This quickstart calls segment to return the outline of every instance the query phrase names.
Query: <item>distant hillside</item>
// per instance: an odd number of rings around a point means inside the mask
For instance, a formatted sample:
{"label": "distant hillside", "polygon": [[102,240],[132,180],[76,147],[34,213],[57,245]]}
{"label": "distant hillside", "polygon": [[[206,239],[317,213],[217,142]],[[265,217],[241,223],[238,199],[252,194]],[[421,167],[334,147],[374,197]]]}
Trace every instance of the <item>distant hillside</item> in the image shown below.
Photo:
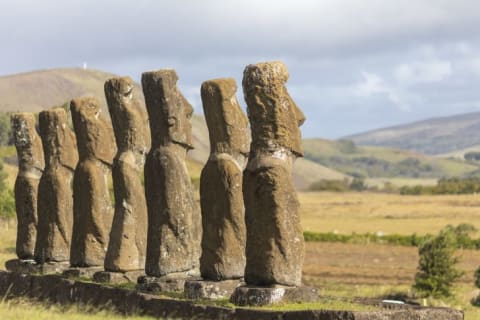
{"label": "distant hillside", "polygon": [[[102,104],[104,110],[106,113],[106,103],[103,89],[104,81],[116,75],[109,73],[92,69],[68,68],[62,68],[24,73],[0,77],[0,112],[9,112],[22,111],[37,112],[55,106],[61,105],[75,97],[86,96],[96,96]],[[208,131],[203,115],[194,115],[192,119],[194,149],[189,154],[188,166],[193,177],[198,178],[201,170],[209,155],[209,144]],[[294,174],[294,180],[298,189],[308,188],[311,183],[321,179],[344,179],[346,175],[306,159],[300,159],[295,163]],[[137,85],[136,95],[143,109],[145,110],[142,89]]]}
{"label": "distant hillside", "polygon": [[434,178],[458,176],[467,176],[479,169],[477,165],[453,159],[446,159],[433,157],[409,151],[379,147],[358,146],[350,140],[341,140],[335,141],[320,139],[307,139],[303,141],[305,153],[305,158],[348,175],[356,177],[375,178],[391,177],[392,178]]}
{"label": "distant hillside", "polygon": [[94,96],[100,99],[103,106],[107,104],[104,97],[103,85],[106,80],[115,76],[113,74],[91,69],[69,68],[62,68],[60,69],[43,70],[0,77],[0,111],[6,112],[11,111],[40,111],[49,107],[61,105],[75,97],[86,96]]}
{"label": "distant hillside", "polygon": [[361,145],[379,146],[416,151],[421,153],[435,155],[449,153],[455,151],[469,148],[480,144],[480,112],[472,113],[453,116],[430,119],[409,124],[380,129],[345,137],[345,139],[350,139]]}

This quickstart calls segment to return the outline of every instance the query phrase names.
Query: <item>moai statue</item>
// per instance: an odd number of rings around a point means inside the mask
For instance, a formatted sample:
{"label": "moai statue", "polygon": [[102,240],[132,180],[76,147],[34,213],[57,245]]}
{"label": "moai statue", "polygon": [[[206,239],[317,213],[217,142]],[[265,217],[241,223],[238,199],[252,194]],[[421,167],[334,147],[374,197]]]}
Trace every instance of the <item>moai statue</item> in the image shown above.
{"label": "moai statue", "polygon": [[113,161],[113,180],[115,200],[115,210],[108,248],[104,265],[106,273],[100,274],[98,280],[116,282],[114,274],[125,277],[125,280],[136,281],[137,276],[143,273],[144,268],[147,242],[147,210],[144,190],[142,179],[144,165],[149,143],[147,114],[143,112],[135,98],[133,91],[135,87],[133,80],[128,77],[120,77],[107,80],[104,87],[110,115],[112,120],[118,151]]}
{"label": "moai statue", "polygon": [[109,235],[113,217],[113,207],[108,188],[112,162],[116,149],[111,122],[101,114],[99,101],[95,98],[86,97],[72,100],[70,106],[74,128],[77,140],[79,160],[75,170],[73,185],[74,196],[73,207],[74,218],[70,254],[70,267],[84,267],[103,266],[106,251],[108,245]]}
{"label": "moai statue", "polygon": [[185,162],[187,151],[193,148],[191,136],[192,132],[190,120],[193,109],[181,93],[176,84],[178,77],[174,70],[162,70],[143,73],[142,78],[142,83],[151,129],[152,146],[147,158],[145,168],[145,188],[148,211],[148,233],[147,256],[145,269],[147,276],[158,277],[174,274],[185,277],[198,270],[200,252],[201,224],[200,211],[194,199],[194,191]]}
{"label": "moai statue", "polygon": [[33,259],[37,229],[37,203],[38,185],[45,166],[43,152],[42,143],[35,126],[35,116],[31,113],[16,113],[11,116],[11,121],[13,137],[14,142],[17,152],[19,171],[15,183],[15,201],[17,217],[17,228],[16,253],[19,259]]}
{"label": "moai statue", "polygon": [[48,262],[68,262],[70,255],[70,243],[72,234],[73,216],[73,196],[72,183],[74,172],[78,159],[75,136],[69,126],[66,111],[60,107],[40,112],[39,117],[40,133],[44,149],[45,163],[45,169],[39,183],[38,200],[38,229],[35,250],[35,260],[41,264]]}
{"label": "moai statue", "polygon": [[202,253],[200,261],[201,274],[203,279],[216,280],[237,279],[243,277],[245,265],[245,246],[246,236],[243,198],[242,189],[242,176],[249,150],[250,136],[247,118],[239,105],[235,95],[237,87],[234,79],[219,79],[203,82],[201,89],[201,94],[205,116],[209,132],[211,150],[210,156],[201,173],[200,188],[203,233],[202,242]]}
{"label": "moai statue", "polygon": [[[287,91],[285,84],[289,75],[286,67],[282,62],[270,62],[247,66],[244,72],[243,87],[252,134],[251,150],[243,178],[243,189],[245,208],[245,217],[247,232],[245,282],[251,286],[269,286],[282,285],[294,288],[301,285],[302,268],[304,256],[304,242],[299,214],[299,204],[293,183],[292,168],[295,157],[302,157],[301,134],[299,128],[306,119]],[[276,302],[286,293],[286,289],[267,288],[259,295],[255,288],[238,287],[231,299],[236,304],[248,304],[252,302],[262,304],[260,296],[265,299],[264,303]],[[253,300],[251,295],[256,296]]]}
{"label": "moai statue", "polygon": [[200,188],[200,196],[203,233],[201,245],[202,251],[200,262],[200,270],[203,281],[188,281],[185,285],[185,290],[187,297],[197,299],[210,298],[222,296],[229,297],[235,288],[240,285],[239,279],[243,277],[245,266],[245,244],[246,240],[245,217],[242,189],[242,176],[249,150],[250,136],[247,117],[241,109],[235,95],[237,87],[234,79],[224,78],[204,82],[201,87],[201,94],[204,112],[209,132],[210,144],[210,156],[201,173]]}

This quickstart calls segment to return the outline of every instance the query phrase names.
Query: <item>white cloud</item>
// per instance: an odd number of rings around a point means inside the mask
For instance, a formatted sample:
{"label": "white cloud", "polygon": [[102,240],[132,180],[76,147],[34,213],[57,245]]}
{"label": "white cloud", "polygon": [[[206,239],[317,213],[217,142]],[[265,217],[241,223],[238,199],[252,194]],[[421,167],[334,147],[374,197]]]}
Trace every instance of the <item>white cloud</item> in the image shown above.
{"label": "white cloud", "polygon": [[430,61],[420,62],[403,63],[394,68],[393,75],[397,82],[404,86],[408,86],[420,83],[430,83],[442,81],[449,77],[452,73],[452,63],[449,61],[434,60]]}
{"label": "white cloud", "polygon": [[392,102],[398,108],[403,111],[411,111],[410,105],[406,101],[402,95],[400,88],[395,88],[387,84],[382,77],[377,74],[364,71],[362,72],[363,81],[354,85],[352,88],[353,94],[357,96],[367,98],[378,94],[386,96],[388,100]]}

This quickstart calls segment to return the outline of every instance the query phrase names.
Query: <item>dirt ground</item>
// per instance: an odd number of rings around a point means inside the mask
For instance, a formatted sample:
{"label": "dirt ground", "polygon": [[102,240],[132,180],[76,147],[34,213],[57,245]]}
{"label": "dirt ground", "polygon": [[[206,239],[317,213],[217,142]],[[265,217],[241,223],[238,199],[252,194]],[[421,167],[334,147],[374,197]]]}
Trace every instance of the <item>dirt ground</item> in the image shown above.
{"label": "dirt ground", "polygon": [[[374,244],[365,245],[359,244],[327,243],[319,242],[307,242],[305,259],[303,271],[305,283],[313,285],[326,281],[347,284],[387,285],[411,285],[414,281],[418,260],[418,249],[414,247],[395,246]],[[460,258],[459,268],[466,272],[461,282],[473,283],[473,273],[480,265],[480,250],[459,250],[457,254]]]}

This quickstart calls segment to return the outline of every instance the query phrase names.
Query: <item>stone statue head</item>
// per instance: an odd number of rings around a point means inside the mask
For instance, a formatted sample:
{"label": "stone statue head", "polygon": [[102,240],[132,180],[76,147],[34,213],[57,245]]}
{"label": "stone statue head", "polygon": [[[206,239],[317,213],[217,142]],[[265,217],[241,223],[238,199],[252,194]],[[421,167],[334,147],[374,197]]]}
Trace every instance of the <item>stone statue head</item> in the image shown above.
{"label": "stone statue head", "polygon": [[281,148],[285,148],[289,150],[297,156],[302,156],[303,152],[301,142],[301,133],[299,128],[305,120],[305,116],[289,95],[285,85],[289,76],[286,66],[281,62],[266,62],[247,66],[244,71],[242,84],[247,107],[248,116],[250,120],[252,133],[252,150],[268,150],[273,151]]}
{"label": "stone statue head", "polygon": [[32,166],[42,170],[44,167],[44,160],[42,144],[39,136],[36,130],[35,123],[36,122],[35,117],[32,113],[15,113],[11,115],[11,124],[14,143],[16,147],[19,160],[20,167],[25,166]]}
{"label": "stone statue head", "polygon": [[188,149],[193,149],[192,140],[192,128],[190,120],[194,110],[180,91],[177,85],[178,77],[175,70],[168,69],[142,73],[142,85],[149,117],[152,137],[152,145],[166,145],[170,143],[176,143]]}
{"label": "stone statue head", "polygon": [[216,79],[203,82],[201,89],[201,95],[204,111],[209,133],[211,148],[211,152],[248,155],[250,140],[250,134],[248,126],[248,119],[240,107],[236,95],[237,86],[234,79],[230,78],[223,78],[221,79]]}
{"label": "stone statue head", "polygon": [[39,126],[44,150],[45,160],[47,164],[53,164],[57,163],[74,170],[78,161],[78,155],[75,136],[69,126],[66,111],[62,108],[54,108],[40,112],[39,117]]}
{"label": "stone statue head", "polygon": [[95,98],[91,97],[85,97],[72,100],[70,106],[74,128],[77,140],[79,155],[80,159],[96,158],[106,163],[111,164],[115,153],[115,145],[113,137],[113,130],[111,126],[111,122],[102,115],[99,101]]}

